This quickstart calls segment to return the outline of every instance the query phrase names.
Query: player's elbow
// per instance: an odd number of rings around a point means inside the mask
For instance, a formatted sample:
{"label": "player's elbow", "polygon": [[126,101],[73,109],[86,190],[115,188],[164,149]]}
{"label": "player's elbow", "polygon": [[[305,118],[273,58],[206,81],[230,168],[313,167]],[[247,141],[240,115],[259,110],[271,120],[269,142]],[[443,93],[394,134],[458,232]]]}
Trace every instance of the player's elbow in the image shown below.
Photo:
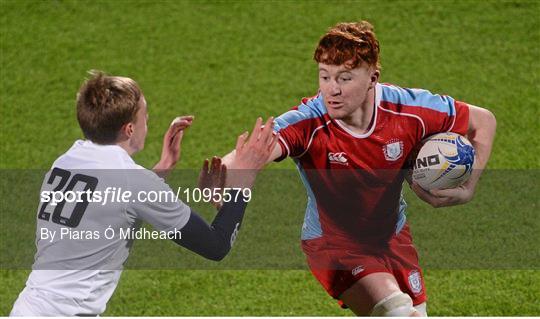
{"label": "player's elbow", "polygon": [[210,260],[217,262],[221,261],[227,256],[230,251],[230,247],[224,247],[220,249],[219,249],[204,257]]}
{"label": "player's elbow", "polygon": [[481,109],[483,110],[483,123],[489,128],[494,131],[496,130],[496,127],[497,123],[495,115],[489,110],[485,109]]}
{"label": "player's elbow", "polygon": [[431,202],[429,203],[432,208],[439,208],[443,207],[442,203],[436,202]]}
{"label": "player's elbow", "polygon": [[201,255],[207,259],[218,262],[222,260],[227,256],[231,249],[231,247],[229,243],[224,240],[223,241],[221,238],[215,239],[211,249],[205,252],[205,253]]}
{"label": "player's elbow", "polygon": [[226,256],[228,254],[218,254],[220,255],[216,255],[210,258],[209,259],[213,261],[218,262],[222,261]]}
{"label": "player's elbow", "polygon": [[497,121],[495,116],[490,110],[483,108],[479,107],[471,108],[471,119],[473,130],[482,130],[490,133],[490,135],[494,135],[496,128]]}

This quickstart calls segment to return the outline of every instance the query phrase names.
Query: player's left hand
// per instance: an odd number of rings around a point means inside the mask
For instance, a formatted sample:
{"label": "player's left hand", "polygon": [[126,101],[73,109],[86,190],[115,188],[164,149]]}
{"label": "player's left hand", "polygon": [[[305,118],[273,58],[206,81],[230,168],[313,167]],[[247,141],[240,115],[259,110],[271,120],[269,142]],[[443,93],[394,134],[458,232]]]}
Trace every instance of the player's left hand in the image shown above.
{"label": "player's left hand", "polygon": [[217,157],[213,157],[211,162],[207,159],[204,161],[203,166],[200,172],[198,182],[198,188],[201,189],[201,193],[205,189],[210,189],[212,194],[211,199],[211,204],[219,210],[222,206],[222,195],[226,180],[227,172],[226,166],[222,162],[221,158]]}
{"label": "player's left hand", "polygon": [[158,171],[160,176],[167,175],[175,166],[180,159],[181,149],[181,143],[185,129],[192,125],[194,117],[190,115],[188,116],[182,116],[175,118],[167,130],[164,136],[161,157],[159,162],[154,166],[154,171]]}
{"label": "player's left hand", "polygon": [[472,198],[474,194],[474,190],[467,187],[466,184],[450,189],[435,189],[428,191],[425,190],[416,183],[412,182],[414,183],[410,184],[411,188],[416,194],[419,198],[426,202],[435,208],[451,206],[463,204],[469,202]]}

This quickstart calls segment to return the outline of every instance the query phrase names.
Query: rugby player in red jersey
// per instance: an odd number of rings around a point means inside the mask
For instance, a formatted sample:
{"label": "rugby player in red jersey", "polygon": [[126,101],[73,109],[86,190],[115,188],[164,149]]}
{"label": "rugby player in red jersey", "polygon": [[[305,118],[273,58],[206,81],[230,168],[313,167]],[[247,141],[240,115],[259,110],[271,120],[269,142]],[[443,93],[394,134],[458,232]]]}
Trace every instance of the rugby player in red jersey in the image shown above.
{"label": "rugby player in red jersey", "polygon": [[[480,175],[489,158],[495,133],[496,121],[494,115],[488,110],[420,89],[408,89],[380,82],[379,44],[370,23],[364,21],[357,23],[340,23],[330,29],[320,40],[314,55],[319,71],[319,92],[315,97],[303,99],[299,105],[275,119],[274,131],[279,134],[279,143],[272,152],[271,160],[281,160],[289,156],[294,160],[307,191],[308,201],[302,233],[302,247],[311,271],[329,294],[358,315],[391,316],[427,316],[424,281],[405,215],[406,205],[401,192],[409,157],[424,138],[440,132],[454,132],[468,137],[476,150],[475,169],[470,179],[463,185],[453,189],[425,191],[415,184],[410,185],[418,197],[435,207],[463,204],[471,200]],[[234,152],[227,156],[225,163],[234,157]]]}

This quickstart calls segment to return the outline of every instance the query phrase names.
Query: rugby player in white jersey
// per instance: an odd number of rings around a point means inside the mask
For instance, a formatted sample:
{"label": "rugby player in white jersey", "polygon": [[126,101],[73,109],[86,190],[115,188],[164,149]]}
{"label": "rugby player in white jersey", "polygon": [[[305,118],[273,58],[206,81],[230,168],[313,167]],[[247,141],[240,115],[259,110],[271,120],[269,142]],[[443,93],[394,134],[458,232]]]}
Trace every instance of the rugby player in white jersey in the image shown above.
{"label": "rugby player in white jersey", "polygon": [[[119,237],[120,230],[138,229],[145,220],[158,231],[176,234],[170,238],[176,243],[209,259],[220,261],[229,251],[240,227],[248,199],[242,195],[223,203],[211,226],[180,200],[163,200],[156,202],[142,200],[112,201],[110,194],[114,190],[133,193],[172,191],[163,180],[175,166],[180,156],[180,145],[185,129],[192,124],[193,116],[178,117],[165,133],[161,157],[153,172],[134,163],[131,156],[143,149],[147,130],[148,111],[144,95],[135,81],[125,77],[110,76],[94,71],[92,77],[83,84],[77,95],[77,119],[86,139],[76,141],[72,147],[55,161],[43,182],[41,192],[77,190],[94,194],[101,192],[103,200],[95,202],[96,198],[82,196],[80,202],[61,202],[42,201],[38,207],[36,239],[37,250],[31,273],[11,312],[11,316],[54,316],[101,315],[116,287],[134,238]],[[265,165],[278,138],[272,132],[272,117],[264,124],[259,117],[249,139],[247,132],[238,137],[235,158],[226,174],[219,158],[213,158],[211,165],[206,160],[200,177],[204,186],[249,188],[253,185],[257,172]],[[82,238],[59,238],[62,230],[82,234]],[[109,239],[104,234],[107,229],[116,235]],[[104,196],[109,191],[109,201],[105,203]]]}

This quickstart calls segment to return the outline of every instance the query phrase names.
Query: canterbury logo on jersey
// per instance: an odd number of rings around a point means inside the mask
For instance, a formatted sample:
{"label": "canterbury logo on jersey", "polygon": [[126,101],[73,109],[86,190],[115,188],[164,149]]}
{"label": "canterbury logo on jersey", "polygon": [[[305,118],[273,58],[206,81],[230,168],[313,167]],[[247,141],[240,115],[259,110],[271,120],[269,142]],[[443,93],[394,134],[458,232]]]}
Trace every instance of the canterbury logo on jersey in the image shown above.
{"label": "canterbury logo on jersey", "polygon": [[328,158],[330,162],[331,163],[335,163],[344,165],[348,165],[346,155],[348,155],[344,152],[338,152],[336,153],[328,153]]}

